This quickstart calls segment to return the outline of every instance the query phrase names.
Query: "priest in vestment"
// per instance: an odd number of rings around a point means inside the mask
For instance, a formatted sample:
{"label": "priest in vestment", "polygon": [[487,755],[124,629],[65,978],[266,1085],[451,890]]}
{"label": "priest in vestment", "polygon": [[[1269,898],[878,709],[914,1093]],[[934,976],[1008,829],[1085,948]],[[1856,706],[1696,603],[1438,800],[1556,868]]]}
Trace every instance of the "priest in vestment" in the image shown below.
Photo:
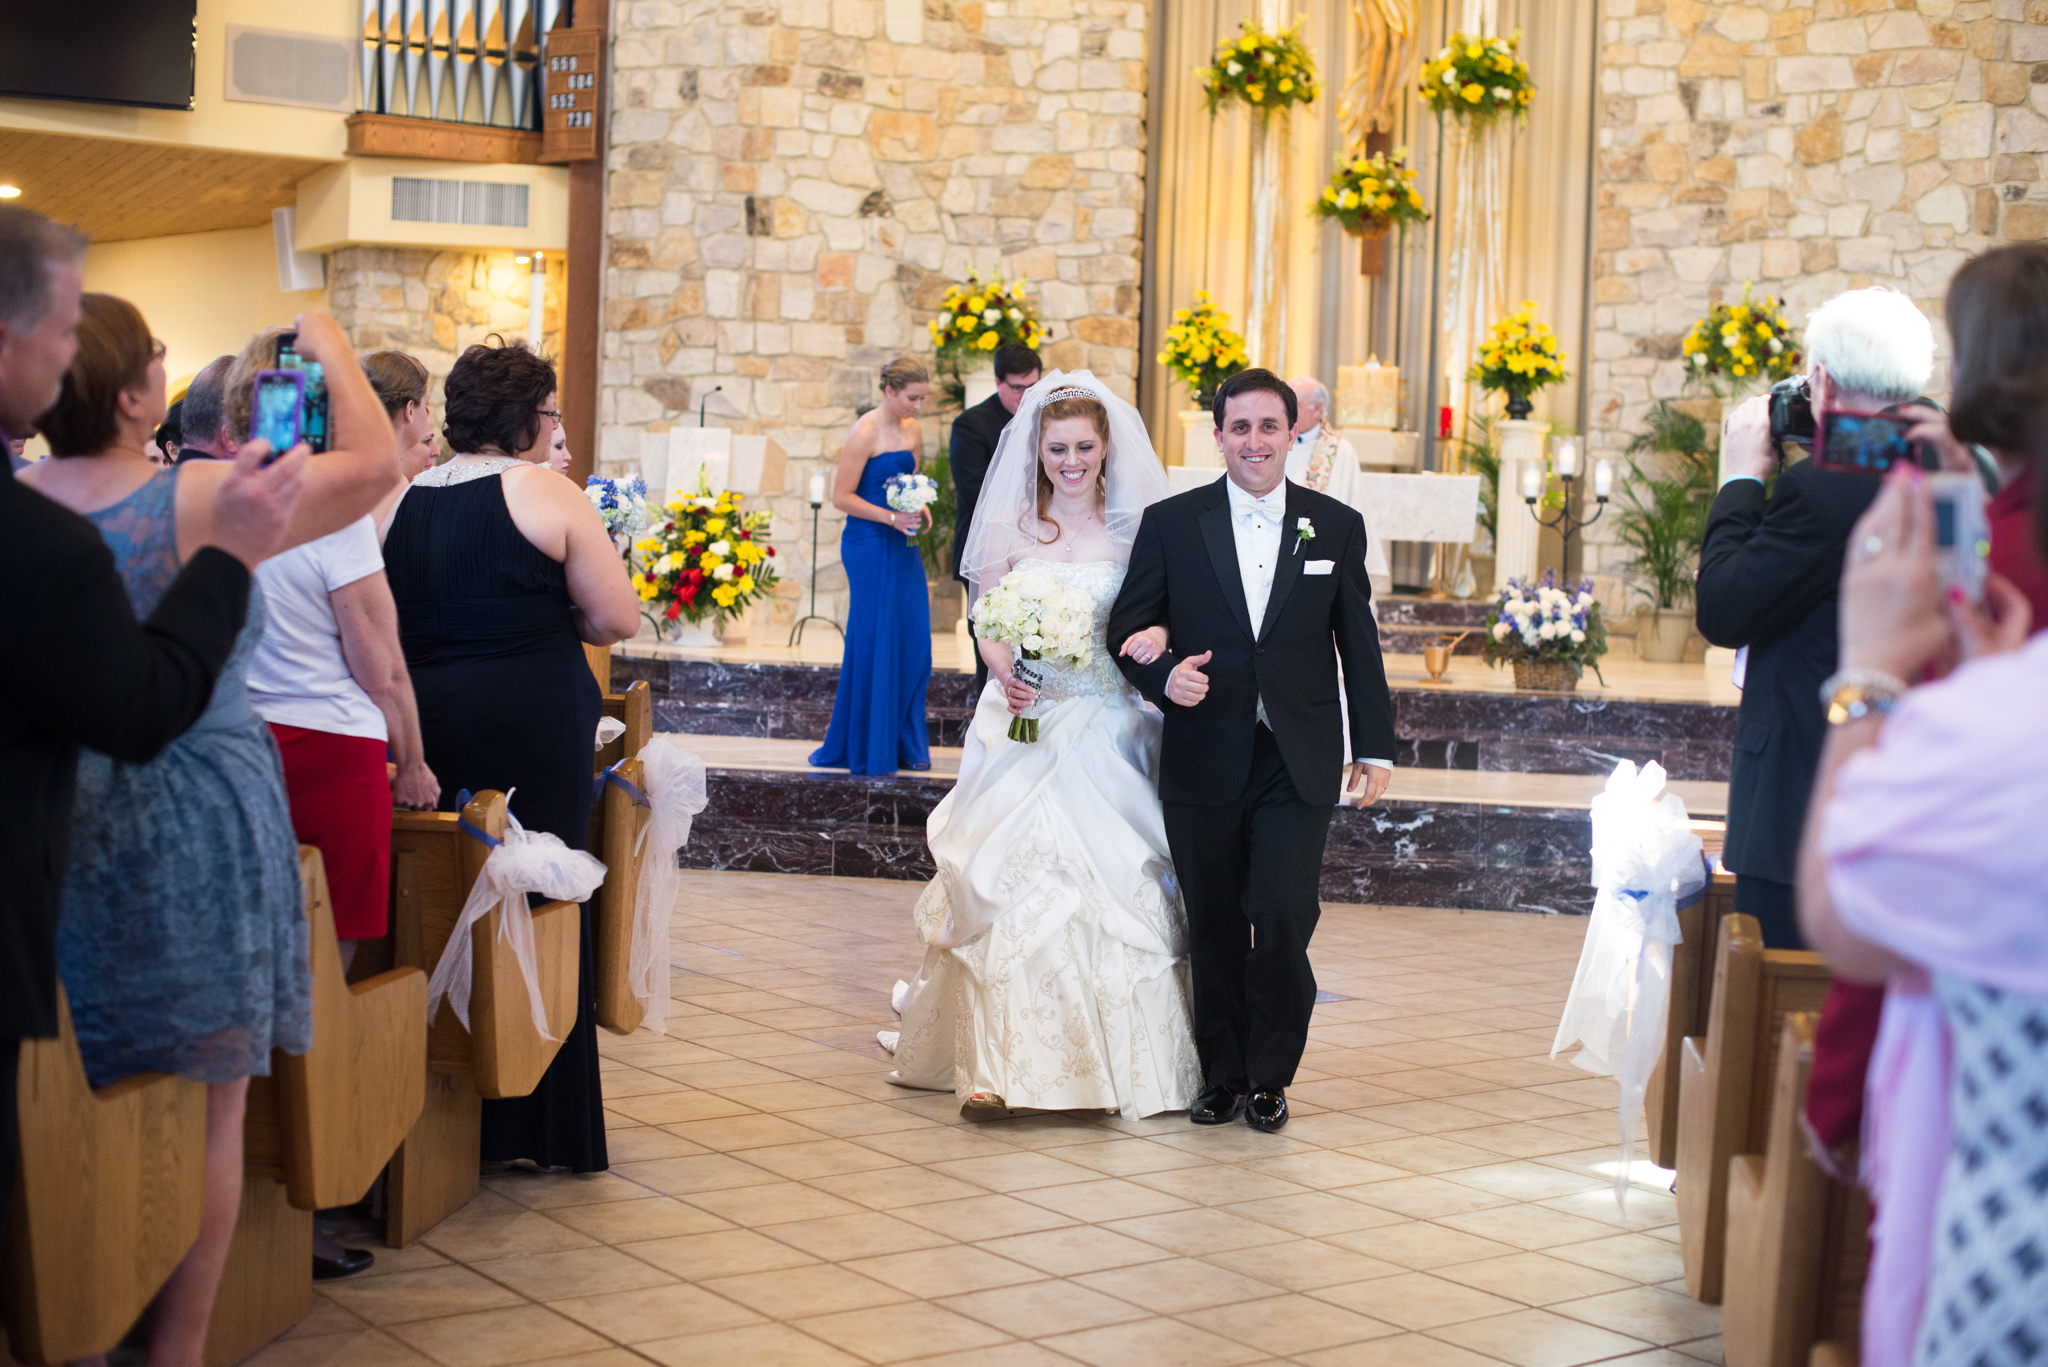
{"label": "priest in vestment", "polygon": [[1330,390],[1313,376],[1302,376],[1289,381],[1297,397],[1298,418],[1293,445],[1287,457],[1286,479],[1331,496],[1355,508],[1360,461],[1352,445],[1333,431],[1327,419],[1331,405]]}

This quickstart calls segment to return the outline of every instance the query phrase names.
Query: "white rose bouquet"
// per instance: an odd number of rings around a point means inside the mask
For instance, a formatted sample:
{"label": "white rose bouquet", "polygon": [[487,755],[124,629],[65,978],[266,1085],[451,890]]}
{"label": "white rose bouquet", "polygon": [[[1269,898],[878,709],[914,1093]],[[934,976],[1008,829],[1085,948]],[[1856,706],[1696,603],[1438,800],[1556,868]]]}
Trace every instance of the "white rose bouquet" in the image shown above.
{"label": "white rose bouquet", "polygon": [[[886,481],[884,486],[886,501],[891,509],[900,512],[921,512],[940,497],[938,486],[932,478],[919,472],[893,476]],[[906,533],[907,541],[914,545],[918,538],[918,531]]]}
{"label": "white rose bouquet", "polygon": [[1599,674],[1598,660],[1607,652],[1606,631],[1590,581],[1583,581],[1574,589],[1557,588],[1554,572],[1548,570],[1540,581],[1530,583],[1514,577],[1500,593],[1486,624],[1482,654],[1495,668],[1503,661],[1555,661],[1570,665],[1579,676],[1589,664]]}
{"label": "white rose bouquet", "polygon": [[[1091,659],[1095,602],[1087,593],[1067,585],[1042,570],[1013,570],[976,602],[971,614],[977,637],[1016,645],[1021,660],[1058,659],[1083,668]],[[1038,719],[1028,714],[1011,719],[1008,738],[1028,743],[1038,740]],[[1039,677],[1020,663],[1016,673],[1036,688]]]}

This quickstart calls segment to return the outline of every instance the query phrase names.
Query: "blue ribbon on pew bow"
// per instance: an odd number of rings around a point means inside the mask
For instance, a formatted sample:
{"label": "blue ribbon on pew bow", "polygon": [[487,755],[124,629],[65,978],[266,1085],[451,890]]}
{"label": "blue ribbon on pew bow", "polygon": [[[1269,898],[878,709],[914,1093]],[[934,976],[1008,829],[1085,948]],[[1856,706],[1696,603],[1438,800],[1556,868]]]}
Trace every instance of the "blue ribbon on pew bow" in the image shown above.
{"label": "blue ribbon on pew bow", "polygon": [[617,764],[603,770],[594,782],[595,795],[601,799],[604,785],[608,781],[625,793],[632,802],[641,807],[651,809],[651,802],[643,790],[619,773]]}
{"label": "blue ribbon on pew bow", "polygon": [[462,814],[473,799],[471,792],[465,788],[458,792],[457,801],[458,825],[463,832],[489,847],[495,848],[501,845],[502,841],[471,822]]}

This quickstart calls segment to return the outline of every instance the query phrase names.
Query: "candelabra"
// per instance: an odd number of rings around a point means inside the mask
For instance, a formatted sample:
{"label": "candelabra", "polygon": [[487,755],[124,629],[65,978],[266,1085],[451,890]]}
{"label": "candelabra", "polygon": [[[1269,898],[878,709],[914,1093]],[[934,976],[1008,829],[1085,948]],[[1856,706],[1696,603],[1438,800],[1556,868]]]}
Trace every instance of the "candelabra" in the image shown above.
{"label": "candelabra", "polygon": [[814,620],[822,622],[839,632],[844,640],[844,629],[833,619],[814,612],[817,605],[817,581],[819,557],[819,532],[823,499],[822,477],[813,476],[808,501],[813,512],[813,542],[810,572],[811,581],[809,605],[813,610],[797,620],[793,627],[788,643],[790,647],[799,646],[805,624]]}
{"label": "candelabra", "polygon": [[1540,526],[1557,530],[1563,542],[1564,573],[1569,574],[1572,542],[1582,531],[1600,518],[1610,498],[1613,473],[1612,462],[1603,459],[1594,464],[1593,491],[1596,507],[1590,517],[1580,517],[1574,509],[1574,489],[1580,472],[1582,439],[1578,436],[1560,435],[1552,438],[1552,465],[1563,487],[1563,504],[1554,516],[1545,516],[1538,508],[1544,489],[1544,480],[1539,461],[1524,462],[1521,472],[1521,493]]}

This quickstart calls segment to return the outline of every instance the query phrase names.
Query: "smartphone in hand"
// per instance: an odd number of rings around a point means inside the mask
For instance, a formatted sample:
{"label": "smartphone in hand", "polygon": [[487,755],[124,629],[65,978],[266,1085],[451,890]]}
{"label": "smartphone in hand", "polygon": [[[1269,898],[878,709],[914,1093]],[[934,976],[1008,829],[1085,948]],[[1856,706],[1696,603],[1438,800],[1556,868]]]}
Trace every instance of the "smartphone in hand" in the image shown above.
{"label": "smartphone in hand", "polygon": [[1934,532],[1936,570],[1943,588],[1959,588],[1968,602],[1982,604],[1988,568],[1989,534],[1984,483],[1974,474],[1939,473],[1926,477],[1935,519]]}
{"label": "smartphone in hand", "polygon": [[1900,462],[1921,462],[1920,444],[1906,438],[1916,419],[1829,409],[1817,414],[1812,460],[1818,468],[1851,473],[1883,474]]}
{"label": "smartphone in hand", "polygon": [[259,371],[254,385],[249,438],[267,441],[271,449],[263,464],[268,465],[299,442],[302,438],[305,377],[299,370],[272,370]]}

